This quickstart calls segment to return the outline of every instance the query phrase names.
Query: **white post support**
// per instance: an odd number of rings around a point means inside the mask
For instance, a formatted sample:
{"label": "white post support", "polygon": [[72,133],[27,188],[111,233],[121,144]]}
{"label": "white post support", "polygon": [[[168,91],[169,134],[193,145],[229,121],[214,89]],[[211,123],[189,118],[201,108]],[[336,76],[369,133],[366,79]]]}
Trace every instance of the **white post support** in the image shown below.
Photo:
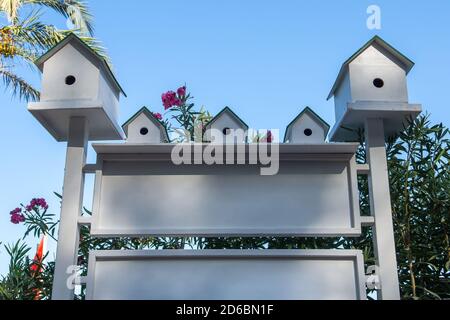
{"label": "white post support", "polygon": [[366,119],[365,128],[366,150],[368,161],[370,168],[369,182],[370,202],[371,211],[374,218],[373,239],[374,243],[375,257],[379,268],[378,273],[381,288],[378,292],[378,298],[384,300],[400,300],[399,286],[393,225],[389,181],[385,143],[384,126],[383,119],[376,118]]}
{"label": "white post support", "polygon": [[79,234],[78,219],[82,211],[84,184],[84,174],[83,169],[86,159],[88,140],[88,120],[83,117],[73,117],[70,119],[68,140],[67,147],[65,173],[64,177],[63,194],[58,239],[54,278],[53,284],[52,299],[57,300],[73,300],[74,296],[74,292],[67,284],[70,274],[67,274],[68,267],[77,265],[77,257]]}

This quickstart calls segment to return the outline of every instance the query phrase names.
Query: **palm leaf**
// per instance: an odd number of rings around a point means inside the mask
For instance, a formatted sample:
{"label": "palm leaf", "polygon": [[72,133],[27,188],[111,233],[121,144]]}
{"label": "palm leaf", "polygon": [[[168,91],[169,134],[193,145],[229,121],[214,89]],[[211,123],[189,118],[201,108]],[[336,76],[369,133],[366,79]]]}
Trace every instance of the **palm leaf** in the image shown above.
{"label": "palm leaf", "polygon": [[21,5],[22,1],[20,0],[0,0],[0,11],[4,12],[9,22],[14,22],[17,20],[18,16],[18,11]]}
{"label": "palm leaf", "polygon": [[[89,13],[89,9],[87,4],[83,1],[75,0],[23,0],[23,4],[31,4],[35,5],[44,6],[52,9],[59,13],[65,17],[70,19],[71,23],[81,32],[81,34],[92,36],[94,31],[93,22],[93,16]],[[12,1],[14,0],[7,0]]]}
{"label": "palm leaf", "polygon": [[23,79],[17,75],[4,69],[0,69],[0,75],[2,78],[4,85],[8,88],[12,90],[12,94],[14,97],[17,96],[21,99],[27,101],[35,101],[39,100],[40,96],[39,91],[34,88],[27,82]]}

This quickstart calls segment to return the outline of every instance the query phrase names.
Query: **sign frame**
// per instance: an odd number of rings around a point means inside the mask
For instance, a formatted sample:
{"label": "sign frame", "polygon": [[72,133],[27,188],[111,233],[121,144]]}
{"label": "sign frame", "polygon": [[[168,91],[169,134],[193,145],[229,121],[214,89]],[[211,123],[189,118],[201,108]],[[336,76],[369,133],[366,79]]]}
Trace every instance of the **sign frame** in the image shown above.
{"label": "sign frame", "polygon": [[[284,228],[271,227],[263,228],[259,227],[212,228],[161,228],[157,226],[151,226],[137,229],[133,228],[102,229],[100,221],[101,203],[101,195],[103,176],[103,164],[107,161],[115,162],[128,161],[171,161],[171,152],[175,144],[154,144],[150,145],[128,144],[94,144],[93,146],[98,155],[95,173],[95,179],[93,209],[93,216],[91,228],[91,235],[98,237],[111,237],[124,236],[128,237],[161,236],[187,237],[191,236],[208,237],[260,237],[269,236],[322,237],[333,237],[340,236],[357,237],[361,235],[361,220],[359,206],[359,195],[355,154],[358,144],[350,143],[329,143],[311,145],[299,144],[287,144],[279,145],[279,160],[291,162],[300,161],[321,161],[331,163],[345,163],[347,174],[350,213],[349,211],[350,227],[346,228],[336,227],[288,227]],[[193,165],[191,166],[208,166],[205,164]],[[249,152],[247,144],[245,152]]]}
{"label": "sign frame", "polygon": [[[364,262],[362,250],[315,249],[307,249],[303,250],[293,249],[242,250],[238,249],[221,250],[219,249],[194,250],[173,249],[171,250],[105,250],[91,251],[89,254],[88,274],[86,280],[86,300],[93,300],[95,296],[95,274],[96,264],[100,261],[124,261],[149,260],[173,260],[175,264],[178,259],[197,259],[206,260],[211,259],[250,260],[254,260],[262,259],[261,263],[265,263],[267,259],[272,259],[277,262],[288,259],[309,261],[320,260],[353,261],[354,265],[354,280],[356,292],[355,291],[356,300],[367,300],[365,281]],[[191,296],[182,299],[192,300]]]}

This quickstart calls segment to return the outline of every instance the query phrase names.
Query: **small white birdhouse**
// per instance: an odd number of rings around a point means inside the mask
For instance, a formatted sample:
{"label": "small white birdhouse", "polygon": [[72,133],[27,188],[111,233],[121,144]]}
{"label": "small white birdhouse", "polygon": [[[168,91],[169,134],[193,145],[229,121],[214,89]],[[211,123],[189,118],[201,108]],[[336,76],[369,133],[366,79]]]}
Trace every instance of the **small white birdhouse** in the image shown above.
{"label": "small white birdhouse", "polygon": [[403,124],[409,116],[415,117],[421,112],[421,105],[412,105],[408,103],[407,75],[414,65],[412,61],[378,36],[375,36],[343,64],[329,95],[328,99],[334,96],[335,106],[335,115],[337,124],[333,129],[330,137],[332,141],[356,141],[357,137],[355,132],[364,127],[365,120],[369,118],[383,118],[385,121],[386,136],[394,134],[403,128]]}
{"label": "small white birdhouse", "polygon": [[285,143],[312,144],[319,143],[323,143],[326,139],[330,126],[319,116],[311,109],[307,106],[287,127],[284,140]]}
{"label": "small white birdhouse", "polygon": [[145,107],[143,107],[125,123],[122,127],[126,135],[126,142],[128,143],[143,144],[141,143],[152,144],[165,143],[169,142],[168,134],[166,129],[160,121]]}
{"label": "small white birdhouse", "polygon": [[222,110],[212,119],[209,122],[205,127],[206,131],[206,140],[210,142],[221,143],[245,143],[247,138],[248,127],[246,123],[233,112],[229,107],[226,107]]}
{"label": "small white birdhouse", "polygon": [[69,119],[74,116],[87,118],[89,125],[89,140],[115,140],[124,138],[124,134],[118,123],[119,103],[120,94],[125,94],[112,72],[106,61],[96,53],[79,38],[75,34],[71,34],[63,40],[36,61],[36,65],[42,72],[42,87],[40,101],[35,103],[30,103],[28,109],[58,141],[67,141]]}

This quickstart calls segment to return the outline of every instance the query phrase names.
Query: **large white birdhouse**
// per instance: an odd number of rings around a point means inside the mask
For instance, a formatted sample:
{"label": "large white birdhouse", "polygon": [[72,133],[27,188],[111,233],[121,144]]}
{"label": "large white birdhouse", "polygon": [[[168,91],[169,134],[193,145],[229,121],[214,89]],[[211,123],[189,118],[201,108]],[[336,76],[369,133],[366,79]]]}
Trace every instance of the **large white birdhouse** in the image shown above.
{"label": "large white birdhouse", "polygon": [[75,34],[71,34],[63,40],[36,61],[36,65],[42,72],[42,87],[40,101],[29,104],[28,109],[58,141],[67,141],[70,117],[85,117],[89,124],[89,140],[115,140],[124,138],[124,134],[118,123],[119,103],[120,94],[125,94],[112,72],[106,61],[96,53],[79,38]]}
{"label": "large white birdhouse", "polygon": [[421,112],[421,106],[409,104],[408,100],[407,75],[414,65],[412,61],[378,36],[375,36],[344,63],[333,86],[328,98],[334,97],[336,124],[330,135],[331,141],[357,141],[357,130],[363,128],[365,120],[369,118],[381,118],[385,120],[385,136],[394,135],[402,128],[408,117],[415,117]]}
{"label": "large white birdhouse", "polygon": [[205,136],[207,141],[218,143],[242,143],[246,142],[247,137],[248,127],[246,123],[232,111],[229,107],[225,107],[205,126],[206,132]]}
{"label": "large white birdhouse", "polygon": [[145,107],[143,107],[122,126],[123,130],[125,131],[126,137],[126,143],[132,143],[139,144],[146,143],[150,144],[165,143],[169,142],[168,134],[166,129],[158,119]]}
{"label": "large white birdhouse", "polygon": [[330,127],[326,122],[311,109],[307,106],[287,127],[284,140],[285,143],[291,143],[308,144],[323,143],[325,141]]}

